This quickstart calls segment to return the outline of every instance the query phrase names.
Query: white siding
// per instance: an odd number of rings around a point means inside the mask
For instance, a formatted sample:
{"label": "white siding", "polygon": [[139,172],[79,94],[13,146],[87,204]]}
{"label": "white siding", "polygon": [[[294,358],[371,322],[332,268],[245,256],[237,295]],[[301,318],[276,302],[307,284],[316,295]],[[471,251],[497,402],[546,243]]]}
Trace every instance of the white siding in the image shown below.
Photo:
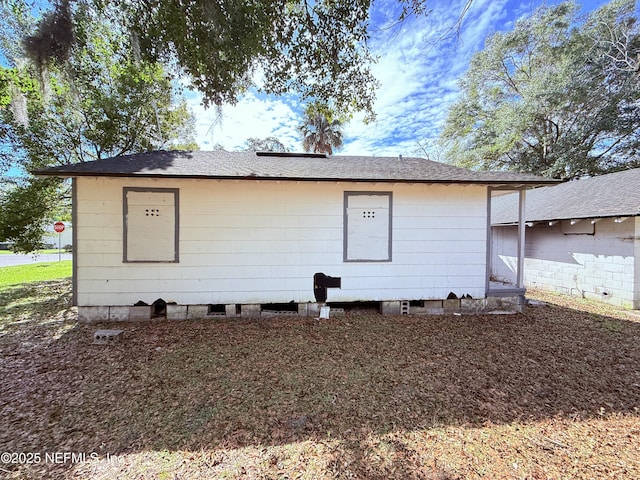
{"label": "white siding", "polygon": [[[79,305],[129,305],[141,300],[149,303],[158,298],[184,304],[313,302],[313,274],[319,272],[342,279],[342,289],[328,289],[328,301],[442,299],[452,291],[459,295],[467,293],[476,298],[484,297],[486,250],[486,187],[388,184],[228,181],[79,178],[77,182],[77,276]],[[122,187],[179,188],[179,263],[123,263]],[[393,262],[352,263],[343,261],[344,191],[393,191]]]}
{"label": "white siding", "polygon": [[[525,286],[544,289],[604,301],[621,306],[638,308],[638,268],[635,259],[639,258],[638,235],[635,233],[639,219],[631,218],[621,223],[616,223],[611,219],[604,219],[595,224],[595,235],[564,234],[561,222],[550,226],[538,224],[526,229],[525,263],[524,272]],[[493,227],[493,248],[492,273],[497,279],[515,281],[515,258],[517,235],[517,227]]]}

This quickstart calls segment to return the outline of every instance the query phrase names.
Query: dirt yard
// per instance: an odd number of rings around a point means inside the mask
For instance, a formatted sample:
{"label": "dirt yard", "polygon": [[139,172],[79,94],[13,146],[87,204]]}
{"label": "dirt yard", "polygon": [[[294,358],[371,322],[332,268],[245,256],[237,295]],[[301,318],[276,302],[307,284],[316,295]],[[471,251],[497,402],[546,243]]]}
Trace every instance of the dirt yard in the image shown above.
{"label": "dirt yard", "polygon": [[92,345],[94,330],[115,325],[76,325],[67,280],[0,291],[0,478],[139,479],[257,478],[474,479],[640,478],[640,316],[562,297],[536,294],[554,304],[527,308],[523,314],[487,316],[410,316],[350,315],[320,321],[295,317],[250,320],[228,319],[202,321],[118,324],[125,332],[123,342],[108,346]]}

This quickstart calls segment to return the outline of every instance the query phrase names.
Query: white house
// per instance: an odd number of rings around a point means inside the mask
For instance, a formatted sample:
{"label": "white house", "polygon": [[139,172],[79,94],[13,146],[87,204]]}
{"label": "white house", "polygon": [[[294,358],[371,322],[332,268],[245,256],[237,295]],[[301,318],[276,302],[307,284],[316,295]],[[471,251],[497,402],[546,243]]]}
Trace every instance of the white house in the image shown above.
{"label": "white house", "polygon": [[499,308],[487,299],[505,292],[491,292],[488,267],[489,191],[493,188],[524,189],[552,182],[540,177],[510,173],[475,172],[423,159],[242,152],[169,152],[161,151],[51,168],[34,174],[73,178],[74,296],[81,319],[98,320],[149,317],[149,307],[132,307],[137,301],[149,304],[161,299],[150,313],[165,314],[157,305],[168,302],[166,314],[171,319],[219,314],[253,316],[272,305],[304,314],[314,314],[321,303],[380,302],[384,312],[440,312],[464,309],[476,311]]}
{"label": "white house", "polygon": [[[524,274],[525,286],[554,291],[602,301],[629,308],[640,309],[640,168],[578,180],[530,191],[526,203],[526,236]],[[517,254],[517,217],[512,213],[517,204],[516,195],[495,197],[493,204],[493,216],[492,275],[494,280],[509,284],[515,282],[515,265]]]}

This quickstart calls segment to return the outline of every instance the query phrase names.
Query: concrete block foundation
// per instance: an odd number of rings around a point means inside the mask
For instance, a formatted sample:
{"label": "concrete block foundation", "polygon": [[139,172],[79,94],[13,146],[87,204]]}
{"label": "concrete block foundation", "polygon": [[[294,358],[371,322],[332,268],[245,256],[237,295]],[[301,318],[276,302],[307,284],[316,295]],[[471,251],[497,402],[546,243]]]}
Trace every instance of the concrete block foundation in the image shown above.
{"label": "concrete block foundation", "polygon": [[151,306],[133,306],[129,308],[129,321],[146,321],[150,320],[151,316]]}
{"label": "concrete block foundation", "polygon": [[82,323],[92,323],[104,321],[109,321],[109,314],[110,306],[90,306],[88,307],[82,307],[78,308],[78,321]]}
{"label": "concrete block foundation", "polygon": [[258,304],[242,304],[241,307],[241,311],[240,316],[247,318],[257,318],[261,316],[261,306]]}
{"label": "concrete block foundation", "polygon": [[401,313],[401,301],[382,301],[380,307],[380,312],[384,315],[397,315]]}
{"label": "concrete block foundation", "polygon": [[[432,315],[455,314],[496,314],[521,312],[523,307],[523,297],[518,295],[506,297],[490,297],[478,299],[467,298],[455,299],[410,301],[404,300],[379,302],[379,312],[384,315]],[[215,313],[209,313],[210,305],[185,305],[167,304],[166,312],[166,320],[199,320],[215,318],[254,318],[283,316],[312,317],[319,318],[321,303],[306,302],[297,304],[296,309],[278,310],[269,305],[251,304],[227,304],[216,309]],[[79,306],[78,311],[78,321],[82,323],[133,321],[151,321],[151,306]],[[331,308],[331,317],[348,314],[349,309],[347,304],[344,308]],[[161,317],[153,320],[160,320],[165,318]]]}
{"label": "concrete block foundation", "polygon": [[110,306],[109,309],[109,321],[113,322],[124,321],[129,321],[129,308],[131,307],[125,306]]}
{"label": "concrete block foundation", "polygon": [[460,299],[445,299],[447,300],[443,300],[443,307],[446,313],[458,313],[461,307]]}
{"label": "concrete block foundation", "polygon": [[188,305],[187,314],[187,320],[194,320],[205,319],[207,315],[208,309],[208,305]]}
{"label": "concrete block foundation", "polygon": [[166,309],[166,316],[167,320],[186,320],[188,313],[188,306],[186,305],[167,304]]}
{"label": "concrete block foundation", "polygon": [[486,300],[486,306],[483,313],[507,313],[522,312],[523,298],[520,296],[516,296],[512,297],[488,297]]}

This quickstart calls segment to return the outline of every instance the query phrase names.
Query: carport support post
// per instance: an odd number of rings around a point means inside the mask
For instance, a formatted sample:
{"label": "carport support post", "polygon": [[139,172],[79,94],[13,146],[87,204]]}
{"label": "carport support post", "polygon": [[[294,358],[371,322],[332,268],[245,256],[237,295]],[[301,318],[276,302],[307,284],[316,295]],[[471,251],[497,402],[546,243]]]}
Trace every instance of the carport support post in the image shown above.
{"label": "carport support post", "polygon": [[634,245],[634,266],[633,309],[640,309],[640,216],[636,216],[634,220],[635,220]]}
{"label": "carport support post", "polygon": [[524,288],[524,268],[525,246],[526,218],[526,189],[522,187],[519,191],[519,204],[518,227],[518,245],[517,268],[517,288]]}
{"label": "carport support post", "polygon": [[488,187],[487,214],[487,230],[486,269],[485,290],[489,296],[492,293],[504,293],[509,289],[500,289],[492,292],[491,279],[493,255],[492,204],[493,192],[498,190],[513,192],[518,192],[518,219],[517,224],[518,228],[516,261],[515,270],[516,277],[515,281],[517,290],[524,290],[524,274],[525,246],[526,216],[526,187],[523,186],[511,188],[503,186]]}

